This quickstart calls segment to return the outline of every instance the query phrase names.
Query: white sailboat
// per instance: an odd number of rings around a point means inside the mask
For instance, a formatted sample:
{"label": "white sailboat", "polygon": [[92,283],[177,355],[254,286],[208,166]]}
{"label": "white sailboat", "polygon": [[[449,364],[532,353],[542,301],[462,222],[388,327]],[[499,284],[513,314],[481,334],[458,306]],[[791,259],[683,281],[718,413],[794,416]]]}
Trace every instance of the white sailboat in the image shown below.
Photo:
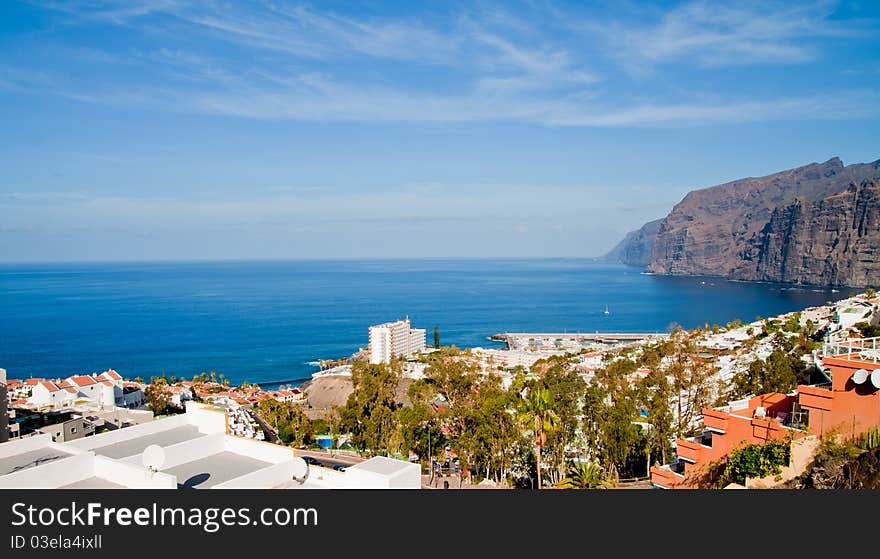
{"label": "white sailboat", "polygon": [[608,308],[607,303],[606,305],[606,309],[605,307],[604,314],[609,316],[610,312]]}

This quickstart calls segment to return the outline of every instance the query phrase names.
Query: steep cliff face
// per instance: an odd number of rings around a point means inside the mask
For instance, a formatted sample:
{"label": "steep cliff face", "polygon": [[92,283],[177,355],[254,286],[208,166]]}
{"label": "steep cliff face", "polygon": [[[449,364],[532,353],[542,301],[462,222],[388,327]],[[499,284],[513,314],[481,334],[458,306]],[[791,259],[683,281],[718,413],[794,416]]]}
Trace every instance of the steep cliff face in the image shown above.
{"label": "steep cliff face", "polygon": [[654,242],[663,219],[662,218],[647,223],[639,229],[628,233],[621,242],[602,258],[634,266],[639,266],[643,267],[649,265],[651,261]]}
{"label": "steep cliff face", "polygon": [[873,163],[845,166],[835,158],[821,164],[813,164],[761,178],[749,178],[689,193],[662,222],[656,236],[648,271],[661,274],[722,276],[733,279],[787,282],[816,285],[862,287],[879,281],[880,231],[878,185],[880,181],[880,160]]}
{"label": "steep cliff face", "polygon": [[845,191],[815,202],[800,201],[774,210],[769,221],[747,247],[742,265],[733,271],[731,276],[738,279],[790,282],[817,285],[844,285],[862,287],[880,282],[880,179],[850,185]]}

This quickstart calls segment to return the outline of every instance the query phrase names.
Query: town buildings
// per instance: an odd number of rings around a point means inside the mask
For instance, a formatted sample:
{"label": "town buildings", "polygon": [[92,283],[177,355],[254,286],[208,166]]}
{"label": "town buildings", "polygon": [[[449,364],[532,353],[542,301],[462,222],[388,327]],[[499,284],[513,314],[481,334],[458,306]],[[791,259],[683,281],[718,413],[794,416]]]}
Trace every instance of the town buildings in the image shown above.
{"label": "town buildings", "polygon": [[820,438],[831,435],[853,438],[880,426],[880,338],[845,338],[826,341],[819,364],[830,378],[830,382],[799,386],[790,394],[774,393],[754,396],[719,407],[702,409],[703,431],[695,437],[676,439],[677,457],[672,463],[651,468],[652,485],[661,488],[687,488],[698,487],[706,466],[727,456],[733,450],[744,445],[764,443],[771,440],[802,439],[808,435]]}
{"label": "town buildings", "polygon": [[[127,488],[165,489],[184,488],[209,489],[255,488],[270,489],[421,488],[420,465],[381,457],[375,457],[347,467],[344,472],[304,463],[291,448],[236,436],[229,432],[227,415],[223,408],[187,401],[185,413],[67,442],[55,442],[48,433],[0,444],[0,488],[104,489]],[[158,461],[144,457],[145,449],[160,446]]]}
{"label": "town buildings", "polygon": [[426,329],[413,329],[408,317],[403,320],[376,325],[369,327],[369,359],[371,364],[388,363],[393,359],[399,357],[408,357],[426,350]]}
{"label": "town buildings", "polygon": [[6,369],[0,369],[0,443],[6,442],[9,438],[9,412],[7,394]]}
{"label": "town buildings", "polygon": [[78,403],[87,403],[95,407],[108,409],[115,407],[135,408],[145,405],[146,400],[141,386],[137,383],[125,382],[116,371],[110,369],[98,375],[73,375],[63,380],[49,380],[41,379],[33,385],[30,396],[27,400],[29,407],[55,409],[70,407]]}

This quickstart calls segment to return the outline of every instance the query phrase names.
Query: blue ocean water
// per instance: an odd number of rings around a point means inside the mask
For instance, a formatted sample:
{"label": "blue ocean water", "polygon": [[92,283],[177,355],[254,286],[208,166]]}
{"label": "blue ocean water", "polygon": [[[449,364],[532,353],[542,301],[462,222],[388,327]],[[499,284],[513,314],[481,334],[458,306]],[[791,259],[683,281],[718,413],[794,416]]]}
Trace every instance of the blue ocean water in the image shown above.
{"label": "blue ocean water", "polygon": [[673,322],[689,327],[772,315],[841,298],[847,293],[706,278],[677,278],[646,275],[634,268],[586,259],[448,259],[377,261],[273,261],[152,263],[0,264],[0,365],[10,377],[64,376],[113,368],[128,378],[164,373],[190,378],[203,371],[223,372],[234,385],[246,379],[264,386],[306,380],[316,369],[309,361],[346,356],[367,345],[368,325],[410,316],[415,327],[427,328],[429,345],[435,324],[440,328],[441,343],[464,347],[500,345],[486,340],[492,333],[524,331],[581,332],[663,332]]}

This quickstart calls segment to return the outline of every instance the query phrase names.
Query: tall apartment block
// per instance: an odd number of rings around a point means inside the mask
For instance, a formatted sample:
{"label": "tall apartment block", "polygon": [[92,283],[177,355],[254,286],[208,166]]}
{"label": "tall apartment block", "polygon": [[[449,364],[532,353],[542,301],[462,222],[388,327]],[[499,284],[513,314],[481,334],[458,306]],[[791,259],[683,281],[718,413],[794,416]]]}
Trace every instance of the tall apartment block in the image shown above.
{"label": "tall apartment block", "polygon": [[370,364],[389,363],[394,357],[408,357],[425,350],[426,346],[426,329],[412,329],[409,317],[402,320],[376,325],[369,327],[369,346]]}

